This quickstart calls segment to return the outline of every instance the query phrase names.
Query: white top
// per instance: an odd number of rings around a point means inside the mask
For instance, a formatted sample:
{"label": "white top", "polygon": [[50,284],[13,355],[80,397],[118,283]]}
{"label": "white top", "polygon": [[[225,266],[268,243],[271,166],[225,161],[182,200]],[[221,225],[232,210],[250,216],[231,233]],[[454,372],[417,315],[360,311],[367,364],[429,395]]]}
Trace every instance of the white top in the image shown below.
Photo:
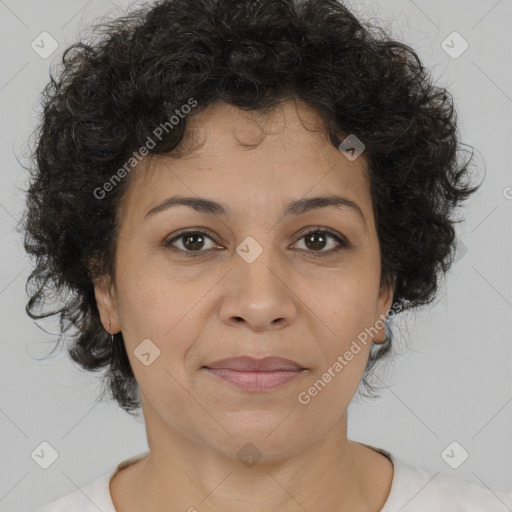
{"label": "white top", "polygon": [[[512,493],[494,492],[481,485],[457,478],[430,473],[423,468],[412,466],[396,458],[387,451],[369,446],[388,457],[393,462],[394,472],[391,489],[387,500],[380,512],[512,512]],[[109,471],[91,483],[49,503],[35,512],[117,512],[113,504],[109,488],[110,480],[117,471],[145,457],[150,452],[144,452],[129,458],[117,464]]]}

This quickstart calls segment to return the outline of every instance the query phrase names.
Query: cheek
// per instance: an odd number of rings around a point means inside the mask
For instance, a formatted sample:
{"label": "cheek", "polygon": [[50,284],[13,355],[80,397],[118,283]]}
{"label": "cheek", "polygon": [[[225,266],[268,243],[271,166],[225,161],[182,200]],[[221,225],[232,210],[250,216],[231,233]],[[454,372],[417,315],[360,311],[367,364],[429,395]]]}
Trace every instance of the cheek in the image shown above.
{"label": "cheek", "polygon": [[378,280],[368,272],[360,274],[356,272],[340,273],[335,276],[331,276],[329,283],[320,286],[314,294],[309,294],[313,308],[325,322],[330,334],[335,341],[330,340],[328,344],[339,350],[353,338],[357,337],[360,332],[371,326],[374,321],[375,310],[378,293]]}
{"label": "cheek", "polygon": [[319,358],[319,362],[301,390],[302,394],[298,402],[309,408],[311,414],[315,415],[318,408],[318,418],[325,416],[325,408],[330,409],[333,414],[324,420],[328,423],[345,411],[360,383],[366,367],[371,347],[371,337],[367,332],[374,322],[375,304],[375,290],[367,283],[359,282],[356,287],[347,281],[342,285],[332,288],[329,294],[318,294],[315,310],[324,322],[315,321],[320,328],[316,332],[316,347]]}
{"label": "cheek", "polygon": [[[187,376],[189,354],[207,319],[205,293],[214,286],[218,280],[216,276],[206,277],[200,281],[194,280],[177,279],[164,268],[138,264],[133,257],[129,265],[125,265],[124,272],[119,274],[122,278],[118,285],[118,311],[122,327],[124,340],[135,376],[142,390],[167,389],[172,388],[175,392],[179,392],[179,386],[174,389],[176,384],[173,380],[172,375],[181,382],[186,382]],[[142,342],[149,339],[156,347],[145,341],[150,353],[153,349],[157,356],[150,366],[145,366],[137,357],[141,352]]]}
{"label": "cheek", "polygon": [[128,258],[123,262],[122,269],[119,273],[118,284],[119,291],[117,304],[120,320],[129,333],[135,333],[140,337],[153,337],[163,343],[171,336],[173,332],[182,328],[183,321],[199,302],[210,280],[206,275],[200,286],[194,281],[184,279],[183,272],[179,277],[166,266],[151,264],[151,258],[143,258],[141,254],[134,254],[134,258]]}

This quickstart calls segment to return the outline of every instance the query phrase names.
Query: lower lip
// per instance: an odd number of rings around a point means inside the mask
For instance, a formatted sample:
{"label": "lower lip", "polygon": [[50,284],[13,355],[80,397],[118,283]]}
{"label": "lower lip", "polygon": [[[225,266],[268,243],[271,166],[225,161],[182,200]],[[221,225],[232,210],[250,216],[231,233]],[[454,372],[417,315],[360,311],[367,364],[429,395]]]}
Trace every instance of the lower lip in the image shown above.
{"label": "lower lip", "polygon": [[240,371],[222,368],[205,368],[209,372],[218,377],[242,389],[250,391],[263,391],[275,388],[285,384],[297,377],[307,370],[306,369],[291,371],[292,370],[272,371]]}

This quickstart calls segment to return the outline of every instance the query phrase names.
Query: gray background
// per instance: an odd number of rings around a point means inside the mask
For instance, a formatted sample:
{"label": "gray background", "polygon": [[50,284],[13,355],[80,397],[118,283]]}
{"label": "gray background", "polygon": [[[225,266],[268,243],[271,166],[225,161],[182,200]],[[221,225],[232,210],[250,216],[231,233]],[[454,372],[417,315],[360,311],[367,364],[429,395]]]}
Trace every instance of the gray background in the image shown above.
{"label": "gray background", "polygon": [[[511,0],[450,1],[388,0],[377,2],[350,2],[355,11],[371,21],[381,20],[397,38],[413,46],[441,84],[449,87],[457,103],[462,141],[476,147],[475,164],[486,167],[486,178],[477,196],[470,199],[462,212],[467,222],[458,226],[459,259],[442,284],[436,302],[415,316],[405,315],[396,322],[397,354],[392,363],[382,367],[378,375],[390,386],[375,403],[357,399],[350,406],[349,438],[384,448],[403,460],[443,474],[470,479],[494,490],[512,490],[512,445],[510,438],[512,419],[512,264],[512,178],[510,159],[512,97],[510,20],[512,16]],[[16,159],[25,164],[26,141],[37,119],[39,94],[49,78],[49,67],[92,20],[107,12],[114,16],[130,3],[122,1],[46,0],[0,0],[0,46],[2,50],[0,78],[1,139],[0,240],[3,261],[0,270],[0,307],[3,328],[0,364],[0,511],[28,511],[92,481],[122,459],[147,449],[143,421],[131,418],[109,402],[95,403],[99,388],[98,377],[76,369],[63,352],[47,360],[36,361],[51,349],[53,336],[44,334],[25,313],[25,282],[31,267],[15,228],[23,210],[27,175]],[[44,440],[58,451],[58,459],[47,469],[40,468],[30,455]],[[452,469],[440,455],[451,442],[457,441],[470,456],[458,469]],[[45,60],[30,47],[42,31],[50,33],[60,47]],[[450,57],[440,45],[455,30],[470,44],[467,50],[457,58]],[[41,327],[57,333],[56,321],[40,321]],[[461,457],[461,448],[454,449],[452,460]]]}

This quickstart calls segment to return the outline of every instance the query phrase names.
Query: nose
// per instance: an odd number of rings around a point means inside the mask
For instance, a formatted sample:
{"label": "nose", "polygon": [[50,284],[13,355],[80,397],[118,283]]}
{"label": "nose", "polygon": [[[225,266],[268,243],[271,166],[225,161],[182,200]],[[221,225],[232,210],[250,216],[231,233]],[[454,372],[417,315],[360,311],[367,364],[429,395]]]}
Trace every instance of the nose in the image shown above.
{"label": "nose", "polygon": [[297,306],[298,298],[294,290],[291,274],[291,267],[274,255],[270,249],[266,249],[250,264],[237,254],[233,254],[232,268],[221,282],[223,288],[222,293],[222,301],[219,314],[222,321],[232,326],[239,326],[245,323],[252,331],[261,331],[281,329],[294,322],[297,315]]}

